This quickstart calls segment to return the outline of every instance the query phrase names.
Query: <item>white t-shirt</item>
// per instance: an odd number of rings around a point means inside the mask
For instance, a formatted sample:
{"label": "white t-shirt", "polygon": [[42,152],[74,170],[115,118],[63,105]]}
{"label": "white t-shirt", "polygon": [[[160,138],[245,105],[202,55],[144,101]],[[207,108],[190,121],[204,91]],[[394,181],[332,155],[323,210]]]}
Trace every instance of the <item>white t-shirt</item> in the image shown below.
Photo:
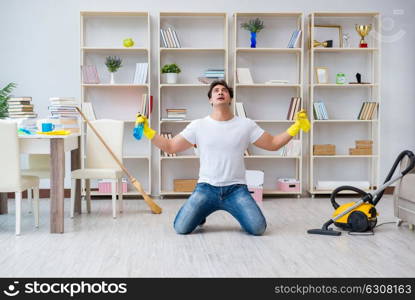
{"label": "white t-shirt", "polygon": [[204,118],[193,121],[179,134],[192,144],[197,144],[200,158],[199,182],[205,182],[215,186],[225,186],[235,184],[246,184],[245,177],[245,172],[244,153],[249,144],[256,142],[265,131],[250,119],[234,116],[231,120],[225,121],[217,121],[208,116]]}

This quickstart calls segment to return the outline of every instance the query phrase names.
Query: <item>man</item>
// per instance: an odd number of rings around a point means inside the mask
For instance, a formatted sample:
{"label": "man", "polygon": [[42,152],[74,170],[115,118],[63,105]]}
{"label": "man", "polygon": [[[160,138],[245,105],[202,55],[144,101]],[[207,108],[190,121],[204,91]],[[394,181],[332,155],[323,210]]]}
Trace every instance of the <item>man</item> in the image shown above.
{"label": "man", "polygon": [[196,143],[200,157],[200,167],[198,184],[192,194],[179,211],[174,221],[174,228],[178,234],[190,234],[198,225],[202,225],[205,221],[207,216],[217,210],[225,210],[235,217],[245,231],[253,235],[262,235],[266,228],[266,221],[261,211],[252,197],[246,185],[245,177],[244,153],[250,143],[260,148],[271,151],[276,151],[290,141],[301,130],[308,131],[310,126],[306,113],[302,111],[296,115],[296,121],[286,132],[273,136],[266,132],[250,119],[234,116],[230,107],[233,96],[233,91],[225,81],[215,81],[210,86],[208,97],[213,109],[210,115],[204,118],[192,121],[180,134],[169,140],[159,135],[149,127],[147,118],[141,117],[144,124],[144,135],[151,140],[154,145],[168,153],[177,153],[192,147]]}

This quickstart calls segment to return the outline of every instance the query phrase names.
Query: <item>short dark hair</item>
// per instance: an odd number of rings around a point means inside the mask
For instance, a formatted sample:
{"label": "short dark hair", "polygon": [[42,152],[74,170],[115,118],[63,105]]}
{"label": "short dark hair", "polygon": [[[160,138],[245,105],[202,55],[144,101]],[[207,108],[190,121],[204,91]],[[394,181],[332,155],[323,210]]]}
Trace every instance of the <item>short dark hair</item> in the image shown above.
{"label": "short dark hair", "polygon": [[232,88],[228,86],[227,82],[224,80],[214,80],[210,85],[209,90],[207,95],[210,100],[212,96],[212,91],[215,86],[220,85],[224,86],[227,89],[231,99],[233,98],[233,90]]}

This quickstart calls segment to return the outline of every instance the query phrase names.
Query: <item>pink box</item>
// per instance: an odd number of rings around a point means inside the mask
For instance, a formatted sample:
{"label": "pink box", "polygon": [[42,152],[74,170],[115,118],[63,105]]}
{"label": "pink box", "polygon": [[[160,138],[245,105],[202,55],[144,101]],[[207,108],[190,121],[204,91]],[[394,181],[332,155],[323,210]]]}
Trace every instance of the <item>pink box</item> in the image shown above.
{"label": "pink box", "polygon": [[[101,193],[111,193],[111,182],[103,181],[98,183],[98,192]],[[125,193],[127,192],[127,182],[122,182],[122,192]],[[116,186],[116,191],[118,194],[118,183]]]}
{"label": "pink box", "polygon": [[251,195],[254,199],[258,205],[262,205],[263,195],[263,188],[253,187],[248,187],[248,189],[251,194]]}
{"label": "pink box", "polygon": [[284,192],[300,192],[300,188],[299,181],[295,180],[279,179],[278,178],[277,185],[277,189]]}

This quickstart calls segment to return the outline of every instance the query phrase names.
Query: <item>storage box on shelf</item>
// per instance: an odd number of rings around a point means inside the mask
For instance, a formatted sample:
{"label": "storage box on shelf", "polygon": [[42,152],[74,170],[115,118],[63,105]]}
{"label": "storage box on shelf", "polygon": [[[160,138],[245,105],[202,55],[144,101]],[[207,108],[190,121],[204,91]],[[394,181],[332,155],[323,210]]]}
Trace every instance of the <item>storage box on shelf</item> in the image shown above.
{"label": "storage box on shelf", "polygon": [[[309,190],[312,196],[319,194],[331,194],[337,181],[339,185],[346,182],[364,182],[365,189],[374,189],[378,184],[379,156],[379,130],[380,120],[378,111],[381,102],[380,87],[380,15],[376,12],[314,12],[309,15],[309,45],[310,52],[309,87],[310,103],[309,107],[314,109],[310,135]],[[356,25],[371,25],[371,33],[364,38],[367,43],[367,48],[359,48],[360,37],[355,28]],[[335,144],[337,155],[330,150],[331,156],[313,152],[317,144],[329,144]],[[329,40],[333,41],[332,47],[325,47],[320,43]],[[370,147],[364,142],[359,144],[356,140],[371,140]],[[321,107],[317,103],[324,106],[326,117],[321,117]],[[326,71],[317,75],[317,68]],[[331,185],[323,185],[328,179]],[[350,148],[356,142],[356,148]]]}
{"label": "storage box on shelf", "polygon": [[[123,162],[132,173],[141,183],[147,193],[151,194],[151,144],[147,139],[135,140],[132,135],[135,117],[140,108],[140,103],[143,94],[150,95],[150,56],[151,52],[150,27],[150,16],[148,12],[121,11],[81,11],[80,20],[81,98],[81,103],[91,102],[97,118],[104,118],[121,120],[125,121],[124,153]],[[105,61],[107,56],[116,56],[122,59],[122,66],[114,75],[114,83],[111,83],[109,71],[105,65]],[[126,195],[139,195],[137,191],[129,184]],[[97,191],[98,183],[92,182],[92,195],[103,195]],[[81,143],[82,158],[84,156],[85,142],[83,137]],[[130,38],[134,41],[134,45],[124,44],[124,40]],[[81,132],[85,132],[85,123]]]}
{"label": "storage box on shelf", "polygon": [[[247,117],[255,121],[268,132],[274,135],[284,131],[294,122],[288,117],[293,96],[301,99],[297,104],[296,111],[304,107],[303,98],[303,55],[304,33],[303,14],[299,12],[269,12],[265,13],[249,12],[239,12],[234,14],[233,20],[234,34],[233,38],[234,50],[234,109],[237,115],[242,116],[238,111],[237,104],[241,103]],[[277,152],[271,152],[260,149],[254,146],[249,147],[249,155],[244,156],[247,168],[260,169],[265,172],[265,180],[263,194],[268,195],[291,194],[300,196],[302,188],[302,146],[303,136],[300,132],[297,140],[285,148]],[[256,48],[250,48],[250,32],[240,27],[244,23],[257,18],[263,21],[264,27],[256,36]],[[277,188],[277,178],[296,178],[299,182],[299,190],[284,191]]]}

